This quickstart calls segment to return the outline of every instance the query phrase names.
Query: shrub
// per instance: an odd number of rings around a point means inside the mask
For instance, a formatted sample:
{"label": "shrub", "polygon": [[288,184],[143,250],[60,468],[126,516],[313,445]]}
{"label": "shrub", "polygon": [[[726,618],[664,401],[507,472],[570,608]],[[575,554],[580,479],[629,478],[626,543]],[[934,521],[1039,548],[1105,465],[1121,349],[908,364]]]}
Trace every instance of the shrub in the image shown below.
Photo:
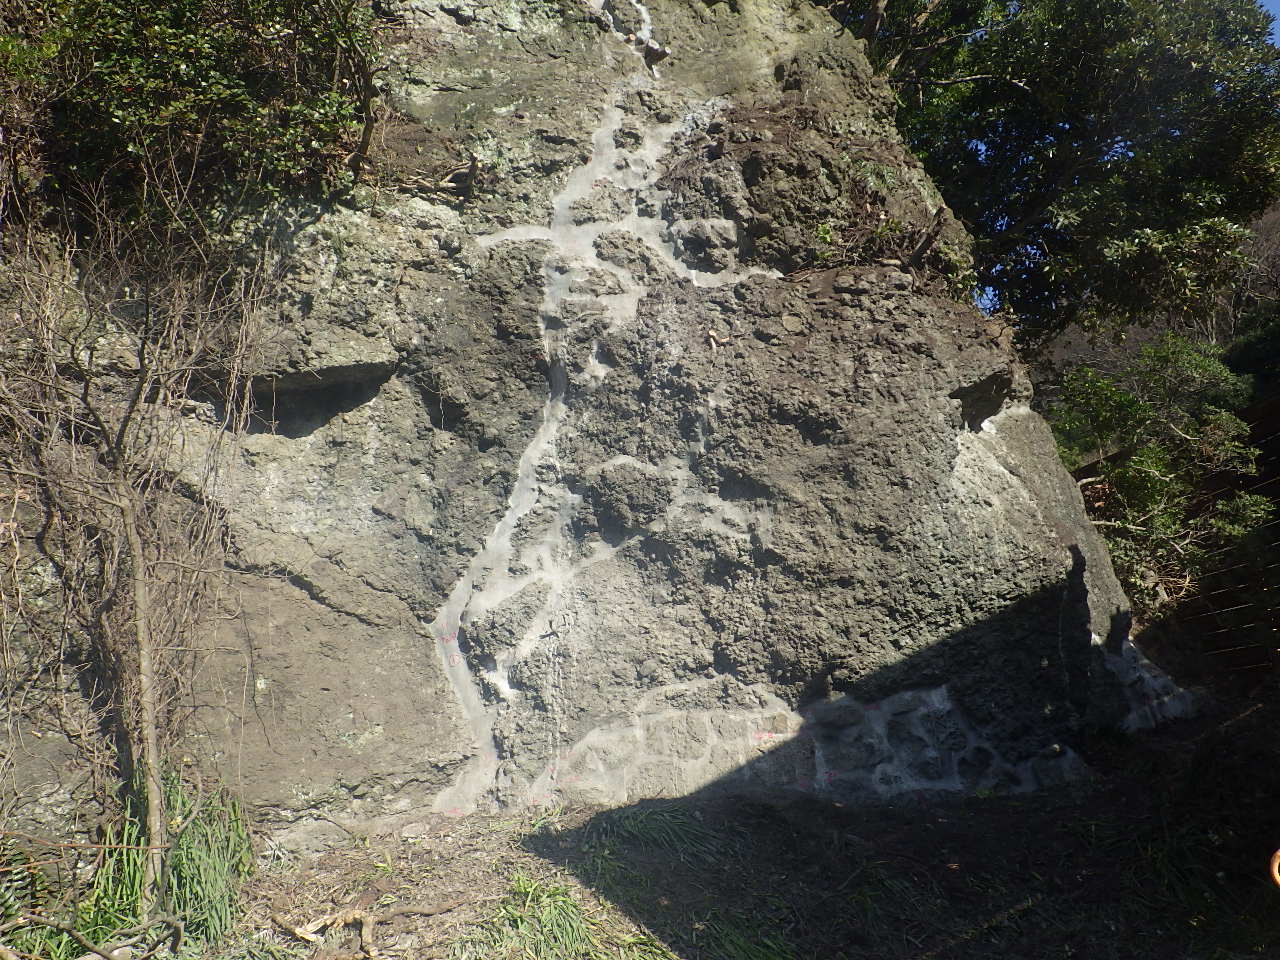
{"label": "shrub", "polygon": [[1209,558],[1236,544],[1270,517],[1275,506],[1268,498],[1232,490],[1232,476],[1255,474],[1258,450],[1248,444],[1248,426],[1234,414],[1249,398],[1250,383],[1223,364],[1220,349],[1172,335],[1142,350],[1132,363],[1113,374],[1082,366],[1067,376],[1049,414],[1067,467],[1086,474],[1081,483],[1090,512],[1108,540],[1118,571],[1138,609],[1148,612],[1191,593]]}
{"label": "shrub", "polygon": [[201,228],[191,218],[209,218],[278,191],[334,187],[360,165],[359,125],[371,111],[374,29],[368,6],[349,0],[175,0],[140,6],[112,0],[19,1],[0,18],[0,91],[7,101],[0,116],[7,132],[0,168],[0,212],[6,206],[33,216],[39,199],[63,209],[99,205],[171,226]]}

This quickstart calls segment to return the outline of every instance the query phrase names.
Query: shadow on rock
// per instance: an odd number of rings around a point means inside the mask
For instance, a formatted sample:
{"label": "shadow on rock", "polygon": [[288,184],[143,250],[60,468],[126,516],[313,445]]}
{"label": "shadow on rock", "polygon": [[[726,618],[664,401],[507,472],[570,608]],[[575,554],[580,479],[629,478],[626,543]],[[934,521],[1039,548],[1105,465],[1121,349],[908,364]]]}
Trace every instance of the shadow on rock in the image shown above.
{"label": "shadow on rock", "polygon": [[[1186,722],[1143,743],[1115,732],[1162,694],[1161,679],[1126,651],[1124,614],[1113,618],[1114,636],[1094,639],[1083,616],[1071,620],[1063,611],[1087,607],[1079,554],[1067,578],[904,662],[855,680],[803,707],[799,731],[757,730],[755,756],[687,797],[645,800],[602,812],[550,810],[525,842],[532,851],[565,868],[624,911],[684,960],[801,960],[825,958],[896,960],[1077,957],[1125,959],[1255,955],[1280,945],[1274,891],[1265,880],[1265,860],[1280,838],[1280,816],[1215,792],[1215,804],[1199,803],[1205,776],[1235,783],[1245,771],[1270,762],[1280,790],[1280,750],[1225,750],[1214,718]],[[987,663],[953,686],[959,661],[986,655]],[[1026,632],[1038,611],[1043,630]]]}

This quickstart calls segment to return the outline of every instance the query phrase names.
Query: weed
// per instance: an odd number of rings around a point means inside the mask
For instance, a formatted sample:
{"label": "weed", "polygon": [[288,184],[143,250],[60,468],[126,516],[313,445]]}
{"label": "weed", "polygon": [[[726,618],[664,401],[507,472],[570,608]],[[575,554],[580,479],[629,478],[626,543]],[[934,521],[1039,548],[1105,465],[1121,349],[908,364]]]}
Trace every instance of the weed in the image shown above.
{"label": "weed", "polygon": [[739,917],[719,917],[703,925],[704,954],[717,960],[795,960],[795,955],[787,944],[776,936],[767,935]]}
{"label": "weed", "polygon": [[862,882],[847,895],[851,918],[875,942],[889,942],[898,938],[899,932],[911,928],[918,928],[922,922],[945,915],[946,901],[936,886],[926,878],[909,877],[889,872],[883,864],[870,864],[860,877]]}
{"label": "weed", "polygon": [[235,920],[241,882],[251,873],[253,853],[247,826],[237,801],[225,791],[217,790],[203,797],[193,796],[176,775],[170,775],[165,782],[165,808],[182,831],[173,838],[167,863],[170,910],[185,921],[189,935],[206,942],[218,940],[228,932]]}
{"label": "weed", "polygon": [[583,874],[589,882],[602,889],[614,888],[623,879],[624,869],[616,857],[611,846],[604,844],[591,846],[585,850],[585,861],[582,867]]}
{"label": "weed", "polygon": [[474,933],[455,945],[452,955],[459,960],[486,960],[493,957],[519,957],[531,960],[596,960],[605,956],[598,939],[596,925],[587,915],[567,887],[549,884],[537,879],[519,875],[514,878],[510,892],[500,905],[497,913]]}
{"label": "weed", "polygon": [[265,940],[248,940],[216,956],[216,960],[303,960],[311,951],[310,946],[293,944],[287,945]]}
{"label": "weed", "polygon": [[7,923],[23,913],[37,912],[43,909],[49,895],[49,883],[37,860],[33,857],[12,838],[0,835],[0,924]]}
{"label": "weed", "polygon": [[816,227],[814,237],[817,249],[815,255],[818,262],[825,263],[839,258],[842,254],[843,246],[840,242],[840,233],[837,225],[830,222],[823,222]]}
{"label": "weed", "polygon": [[635,935],[621,939],[619,946],[626,960],[680,960],[655,938],[647,934]]}
{"label": "weed", "polygon": [[548,830],[553,832],[558,829],[564,813],[564,805],[555,805],[549,807],[539,808],[530,820],[529,825],[531,832],[537,832]]}
{"label": "weed", "polygon": [[647,934],[612,935],[598,916],[589,915],[568,887],[517,874],[508,894],[494,915],[453,946],[449,955],[456,960],[496,960],[500,958],[519,958],[523,960],[678,960],[659,941]]}
{"label": "weed", "polygon": [[[194,795],[174,772],[164,776],[165,806],[172,818],[171,846],[165,859],[163,883],[167,902],[165,910],[183,921],[187,938],[194,943],[210,943],[226,934],[237,916],[241,883],[252,867],[252,851],[248,831],[236,801],[222,790]],[[86,889],[50,890],[42,914],[72,927],[91,943],[108,944],[120,937],[121,931],[141,927],[147,842],[138,800],[133,802],[117,824],[107,824],[97,847],[100,856]],[[66,960],[84,955],[84,947],[62,930],[32,924],[9,933],[9,945],[19,953],[49,960]]]}
{"label": "weed", "polygon": [[606,850],[616,843],[627,843],[641,848],[672,852],[685,861],[707,861],[715,859],[723,847],[722,838],[718,833],[696,820],[687,809],[676,803],[660,803],[609,811],[598,816],[588,830],[583,847]]}
{"label": "weed", "polygon": [[[85,937],[94,942],[105,942],[118,931],[138,924],[143,884],[143,864],[145,853],[145,838],[137,819],[127,818],[119,825],[107,825],[102,836],[103,857],[93,875],[88,888],[69,909],[70,916],[56,918],[63,922],[70,922]],[[21,954],[56,960],[64,960],[84,954],[82,946],[65,932],[45,926],[29,925],[17,929],[8,935],[11,948]]]}
{"label": "weed", "polygon": [[855,174],[867,190],[887,196],[900,185],[900,177],[898,171],[890,165],[864,159],[854,163],[853,168]]}
{"label": "weed", "polygon": [[978,284],[978,278],[972,255],[966,250],[954,244],[945,241],[937,245],[935,258],[939,263],[941,271],[946,278],[948,295],[957,302],[971,303]]}

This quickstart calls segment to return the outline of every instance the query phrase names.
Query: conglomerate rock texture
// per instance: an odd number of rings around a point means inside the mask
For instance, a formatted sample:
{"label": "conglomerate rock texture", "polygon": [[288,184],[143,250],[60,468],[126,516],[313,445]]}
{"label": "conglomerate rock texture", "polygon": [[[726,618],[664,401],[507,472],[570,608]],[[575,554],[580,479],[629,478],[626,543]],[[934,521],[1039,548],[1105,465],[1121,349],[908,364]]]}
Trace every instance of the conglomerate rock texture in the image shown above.
{"label": "conglomerate rock texture", "polygon": [[202,747],[286,842],[307,846],[341,834],[334,822],[410,820],[416,812],[573,801],[615,803],[718,785],[817,791],[848,800],[939,790],[1029,790],[1080,774],[1071,740],[1092,727],[1151,722],[1177,697],[1127,646],[1127,605],[1001,329],[947,296],[941,269],[964,262],[967,239],[892,128],[891,98],[835,18],[805,0],[605,0],[412,0],[393,7],[401,34],[383,92],[403,118],[387,129],[396,185],[359,193],[357,203],[298,219],[294,270],[279,290],[279,366],[261,379],[260,431],[244,439],[231,510],[238,598],[203,675]]}

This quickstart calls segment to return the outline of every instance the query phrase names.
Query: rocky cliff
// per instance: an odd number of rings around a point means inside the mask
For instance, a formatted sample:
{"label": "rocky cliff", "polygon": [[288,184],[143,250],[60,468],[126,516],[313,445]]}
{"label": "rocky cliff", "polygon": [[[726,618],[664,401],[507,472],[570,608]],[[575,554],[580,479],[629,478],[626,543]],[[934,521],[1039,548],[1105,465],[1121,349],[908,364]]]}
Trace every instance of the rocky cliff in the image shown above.
{"label": "rocky cliff", "polygon": [[1071,742],[1089,728],[1155,720],[1177,697],[1128,647],[1126,603],[1001,330],[947,295],[947,271],[963,269],[966,238],[892,128],[892,98],[831,12],[803,0],[604,0],[414,0],[389,8],[399,34],[384,93],[403,118],[385,129],[393,183],[364,189],[349,207],[299,217],[292,240],[298,266],[279,288],[278,363],[259,383],[259,432],[245,438],[230,508],[238,596],[202,678],[201,747],[291,843],[317,843],[355,821],[568,801],[618,803],[721,784],[815,791],[850,800],[936,790],[1030,790],[1082,773]]}

